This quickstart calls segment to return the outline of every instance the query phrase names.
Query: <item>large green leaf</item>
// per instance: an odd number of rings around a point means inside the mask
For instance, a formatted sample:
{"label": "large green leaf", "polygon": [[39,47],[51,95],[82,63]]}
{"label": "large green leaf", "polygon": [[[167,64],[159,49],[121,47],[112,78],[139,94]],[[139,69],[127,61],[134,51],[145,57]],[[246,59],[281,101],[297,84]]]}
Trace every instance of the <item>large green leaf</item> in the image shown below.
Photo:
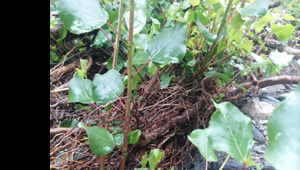
{"label": "large green leaf", "polygon": [[95,102],[95,103],[100,104],[105,104],[117,98],[123,91],[124,86],[122,80],[121,74],[118,71],[114,70],[109,70],[108,72],[102,75],[98,74],[95,75],[93,82],[92,95]]}
{"label": "large green leaf", "polygon": [[87,79],[83,79],[79,76],[78,72],[76,72],[73,77],[71,81],[70,81],[68,93],[68,102],[78,102],[86,104],[89,104],[94,103],[93,95],[92,94],[92,86],[93,82],[91,80]]}
{"label": "large green leaf", "polygon": [[152,61],[161,64],[179,63],[182,59],[183,58],[186,51],[186,25],[182,23],[178,22],[171,28],[167,28],[163,29],[160,33],[153,37],[151,41],[148,45],[148,49],[150,56],[151,59],[152,57]]}
{"label": "large green leaf", "polygon": [[162,157],[163,152],[159,152],[161,151],[158,149],[155,149],[151,150],[151,151],[149,155],[149,162],[150,170],[154,170],[156,166],[160,161]]}
{"label": "large green leaf", "polygon": [[245,7],[245,8],[238,9],[238,11],[242,16],[246,15],[251,16],[257,16],[257,15],[261,17],[261,16],[265,15],[265,14],[269,7],[270,1],[271,0],[257,0],[252,4],[250,5]]}
{"label": "large green leaf", "polygon": [[205,39],[206,40],[210,42],[215,42],[215,41],[217,37],[217,35],[213,33],[210,33],[210,31],[202,25],[202,24],[199,20],[197,15],[196,18],[196,23],[198,27],[200,32],[203,36]]}
{"label": "large green leaf", "polygon": [[285,52],[279,52],[276,50],[275,52],[271,52],[270,54],[270,58],[273,62],[273,63],[281,68],[282,68],[288,65],[292,60],[294,56],[295,55],[290,55]]}
{"label": "large green leaf", "polygon": [[203,129],[195,129],[188,137],[188,138],[198,149],[201,154],[207,161],[211,161],[214,162],[218,161],[218,160],[215,154],[211,143],[209,140],[208,136],[207,129],[201,130]]}
{"label": "large green leaf", "polygon": [[293,32],[294,32],[295,28],[295,27],[290,24],[282,25],[284,26],[279,26],[275,24],[271,25],[271,27],[272,31],[280,41],[286,41],[290,39]]}
{"label": "large green leaf", "polygon": [[122,80],[121,74],[115,70],[109,70],[108,72],[102,75],[98,74],[95,75],[93,82],[91,80],[87,79],[83,79],[83,78],[79,76],[78,72],[75,73],[71,81],[70,80],[69,91],[69,95],[68,102],[78,102],[86,104],[96,103],[99,104],[105,104],[115,99],[122,93],[124,86]]}
{"label": "large green leaf", "polygon": [[[147,19],[147,0],[137,0],[139,1],[135,1],[134,6],[134,18],[133,33],[134,35],[139,33],[144,27],[146,23]],[[127,24],[128,27],[129,25],[129,12],[127,12],[125,16],[125,20]]]}
{"label": "large green leaf", "polygon": [[71,32],[75,34],[79,34],[89,32],[95,29],[98,29],[100,26],[104,25],[108,18],[108,13],[104,10],[102,9],[98,0],[83,0],[85,1],[79,0],[56,0],[55,2],[57,10],[58,10],[59,14],[59,16],[65,27]]}
{"label": "large green leaf", "polygon": [[300,127],[300,114],[299,110],[300,98],[300,84],[299,82],[297,89],[284,101],[275,109],[273,113],[269,118],[267,125],[268,135],[269,139],[268,146],[265,156],[266,160],[278,170],[299,170],[300,150],[300,135],[299,131]]}
{"label": "large green leaf", "polygon": [[88,135],[90,148],[92,152],[93,153],[97,155],[103,155],[107,154],[111,152],[115,146],[115,144],[113,136],[105,129],[101,128],[97,126],[89,127],[84,124],[85,123],[79,123],[79,127],[80,127],[84,128]]}
{"label": "large green leaf", "polygon": [[213,145],[213,148],[220,151],[223,151],[233,156],[237,161],[241,163],[246,162],[251,150],[253,143],[253,135],[251,129],[251,118],[247,117],[234,106],[231,103],[225,102],[218,104],[214,102],[215,107],[219,110],[214,112],[209,123],[208,131],[209,137]]}

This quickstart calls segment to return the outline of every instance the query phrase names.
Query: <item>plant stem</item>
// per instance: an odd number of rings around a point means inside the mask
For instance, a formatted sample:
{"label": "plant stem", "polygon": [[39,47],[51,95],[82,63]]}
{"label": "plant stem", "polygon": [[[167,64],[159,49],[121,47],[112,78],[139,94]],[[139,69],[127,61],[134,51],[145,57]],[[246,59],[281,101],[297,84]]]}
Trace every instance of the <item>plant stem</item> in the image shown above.
{"label": "plant stem", "polygon": [[229,154],[228,154],[225,160],[219,170],[222,170],[227,162],[230,156]]}
{"label": "plant stem", "polygon": [[120,0],[119,5],[118,21],[117,31],[116,34],[117,32],[115,43],[114,53],[113,58],[113,62],[112,69],[116,69],[117,58],[119,49],[119,45],[120,29],[121,25],[122,11],[123,0]]}
{"label": "plant stem", "polygon": [[[119,32],[108,22],[105,23],[117,34]],[[127,47],[128,43],[122,36],[121,34],[120,37],[123,42]]]}
{"label": "plant stem", "polygon": [[151,60],[151,58],[147,60],[136,72],[132,77],[134,77],[147,65]]}
{"label": "plant stem", "polygon": [[124,170],[125,168],[126,158],[128,141],[128,137],[130,122],[130,116],[131,96],[132,92],[131,88],[132,84],[132,61],[133,39],[133,26],[134,8],[134,0],[130,0],[130,13],[129,32],[129,36],[128,55],[128,62],[127,66],[128,70],[128,74],[127,93],[127,98],[126,107],[125,120],[124,135],[123,148],[121,162],[120,166],[120,170]]}
{"label": "plant stem", "polygon": [[114,49],[114,44],[110,38],[108,36],[104,30],[100,27],[99,28],[109,41],[111,44]]}

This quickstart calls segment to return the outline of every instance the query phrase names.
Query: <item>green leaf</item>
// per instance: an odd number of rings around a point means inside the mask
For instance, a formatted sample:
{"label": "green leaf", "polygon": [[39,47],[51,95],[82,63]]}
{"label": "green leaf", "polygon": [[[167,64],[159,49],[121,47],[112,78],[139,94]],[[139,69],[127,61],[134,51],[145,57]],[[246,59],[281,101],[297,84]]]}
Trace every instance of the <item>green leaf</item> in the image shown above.
{"label": "green leaf", "polygon": [[128,144],[136,144],[138,141],[139,137],[141,134],[141,130],[138,129],[130,132],[129,131],[128,138]]}
{"label": "green leaf", "polygon": [[285,52],[279,52],[276,50],[275,52],[271,52],[270,54],[270,58],[273,62],[276,65],[281,68],[282,68],[288,65],[292,60],[294,56],[295,55],[290,55]]}
{"label": "green leaf", "polygon": [[124,135],[124,133],[120,133],[113,135],[114,140],[117,146],[122,147],[123,147]]}
{"label": "green leaf", "polygon": [[231,103],[225,102],[218,104],[214,102],[215,106],[218,110],[214,112],[209,123],[208,131],[210,140],[211,140],[214,149],[225,152],[234,157],[237,161],[241,163],[246,162],[252,148],[253,142],[253,135],[251,129],[252,124],[251,119],[247,117],[234,106]]}
{"label": "green leaf", "polygon": [[298,69],[300,73],[300,58],[297,62],[298,66]]}
{"label": "green leaf", "polygon": [[91,109],[84,106],[80,104],[76,104],[75,109],[78,110],[84,110],[84,109],[90,112],[93,111]]}
{"label": "green leaf", "polygon": [[251,16],[257,16],[261,17],[261,16],[265,15],[265,14],[269,7],[270,1],[271,0],[257,0],[252,4],[250,5],[245,7],[245,8],[238,9],[238,11],[242,16],[246,15]]}
{"label": "green leaf", "polygon": [[296,20],[293,16],[289,14],[285,14],[284,17],[285,20],[295,21]]}
{"label": "green leaf", "polygon": [[247,56],[248,55],[252,52],[252,48],[254,44],[252,41],[251,41],[246,37],[245,37],[240,47],[241,48],[247,52]]}
{"label": "green leaf", "polygon": [[147,151],[142,157],[142,168],[144,168],[146,166],[147,162]]}
{"label": "green leaf", "polygon": [[242,20],[242,19],[241,15],[239,13],[237,14],[232,18],[231,23],[232,27],[237,30],[239,30],[244,23],[246,21]]}
{"label": "green leaf", "polygon": [[257,33],[261,32],[261,31],[264,27],[268,25],[273,18],[270,14],[270,12],[267,12],[265,15],[256,22],[255,21],[254,28],[255,32]]}
{"label": "green leaf", "polygon": [[[134,16],[133,33],[134,35],[139,33],[143,29],[146,24],[147,18],[147,0],[137,0],[139,1],[135,1],[134,6]],[[127,12],[125,16],[125,20],[127,24],[128,27],[129,25],[129,12]]]}
{"label": "green leaf", "polygon": [[70,81],[68,93],[69,94],[68,98],[68,102],[78,102],[86,104],[90,104],[94,103],[94,101],[92,93],[92,86],[93,82],[91,80],[87,79],[82,79],[77,72],[73,75],[73,77],[71,81]]}
{"label": "green leaf", "polygon": [[183,58],[186,51],[186,25],[179,22],[178,22],[171,28],[167,28],[163,29],[160,33],[153,37],[151,41],[148,45],[148,49],[150,56],[151,59],[152,57],[152,61],[161,64],[179,63],[182,59]]}
{"label": "green leaf", "polygon": [[223,51],[226,47],[227,46],[226,42],[222,40],[223,41],[219,41],[218,44],[217,49],[217,53],[219,53]]}
{"label": "green leaf", "polygon": [[108,13],[104,10],[102,9],[98,0],[84,0],[86,1],[78,0],[56,0],[55,2],[57,10],[58,10],[59,14],[59,16],[65,27],[71,32],[75,34],[80,34],[84,33],[89,32],[100,27],[105,24],[105,23],[108,19]]}
{"label": "green leaf", "polygon": [[189,1],[192,6],[196,6],[200,4],[200,0],[189,0]]}
{"label": "green leaf", "polygon": [[54,51],[50,50],[50,59],[54,60],[52,61],[57,61],[59,58]]}
{"label": "green leaf", "polygon": [[278,170],[299,170],[300,150],[300,135],[299,131],[300,127],[299,121],[300,122],[299,106],[300,100],[300,84],[299,82],[297,89],[290,94],[289,97],[276,107],[273,113],[269,118],[267,125],[268,135],[269,138],[267,152],[266,150],[265,156],[266,160]]}
{"label": "green leaf", "polygon": [[198,149],[201,154],[205,159],[205,160],[213,162],[217,162],[218,160],[215,154],[211,143],[209,140],[208,136],[207,129],[201,130],[203,129],[195,129],[188,137],[188,138]]}
{"label": "green leaf", "polygon": [[221,0],[206,0],[206,4],[207,6],[213,4],[217,3]]}
{"label": "green leaf", "polygon": [[156,166],[160,161],[162,157],[163,152],[160,152],[159,149],[155,149],[151,150],[149,157],[149,162],[150,170],[154,170]]}
{"label": "green leaf", "polygon": [[271,27],[272,31],[280,41],[286,41],[290,39],[293,32],[294,32],[295,28],[295,27],[290,24],[282,25],[284,26],[279,26],[275,24],[271,25]]}
{"label": "green leaf", "polygon": [[173,76],[175,75],[169,76],[169,74],[163,73],[162,72],[160,86],[161,88],[165,88],[169,86],[170,83],[172,78],[176,76]]}
{"label": "green leaf", "polygon": [[[125,61],[123,60],[124,59],[118,56],[117,58],[116,69],[118,71],[120,71],[124,66]],[[112,55],[107,61],[108,65],[107,63],[107,67],[110,71],[112,69],[113,57]]]}
{"label": "green leaf", "polygon": [[141,65],[145,63],[146,63],[149,58],[149,53],[146,51],[139,51],[137,52],[136,52],[132,60],[132,64],[135,65]]}
{"label": "green leaf", "polygon": [[232,80],[225,75],[221,73],[219,73],[215,71],[208,71],[210,72],[206,72],[204,73],[206,77],[210,78],[211,77],[217,77],[223,79],[225,82],[226,83],[232,82],[230,81]]}
{"label": "green leaf", "polygon": [[114,139],[112,135],[105,129],[101,128],[97,126],[89,127],[84,124],[85,123],[80,122],[78,126],[84,128],[88,135],[89,140],[89,145],[92,152],[93,153],[97,155],[104,155],[109,153],[114,149],[115,145]]}
{"label": "green leaf", "polygon": [[[102,48],[105,43],[109,42],[109,41],[105,35],[102,31],[98,31],[98,32],[92,45],[92,46],[96,46],[97,47]],[[109,31],[106,31],[106,33],[111,40],[112,38],[111,32],[110,34]]]}
{"label": "green leaf", "polygon": [[200,22],[204,25],[208,25],[210,22],[210,20],[206,17],[203,15],[201,11],[198,11],[197,13],[197,17]]}
{"label": "green leaf", "polygon": [[64,127],[73,128],[77,126],[79,122],[75,119],[68,118],[70,119],[66,119],[61,122],[59,126],[60,127]]}
{"label": "green leaf", "polygon": [[235,86],[241,88],[243,91],[243,93],[247,93],[249,91],[241,84],[239,84],[235,83]]}
{"label": "green leaf", "polygon": [[94,101],[98,104],[104,105],[105,104],[115,99],[123,92],[124,86],[122,80],[121,74],[118,71],[114,70],[109,70],[109,71],[102,75],[98,74],[95,75],[93,82],[92,94]]}
{"label": "green leaf", "polygon": [[217,35],[213,33],[210,33],[208,29],[203,26],[197,17],[196,18],[196,23],[198,27],[200,32],[203,36],[205,39],[206,40],[210,42],[215,42],[215,41],[217,37]]}
{"label": "green leaf", "polygon": [[67,30],[63,25],[59,30],[59,37],[61,43],[62,41],[67,35]]}
{"label": "green leaf", "polygon": [[136,168],[133,170],[149,170],[146,168]]}
{"label": "green leaf", "polygon": [[222,71],[227,77],[231,79],[232,78],[234,77],[234,67],[230,65],[227,66],[223,67],[222,66]]}

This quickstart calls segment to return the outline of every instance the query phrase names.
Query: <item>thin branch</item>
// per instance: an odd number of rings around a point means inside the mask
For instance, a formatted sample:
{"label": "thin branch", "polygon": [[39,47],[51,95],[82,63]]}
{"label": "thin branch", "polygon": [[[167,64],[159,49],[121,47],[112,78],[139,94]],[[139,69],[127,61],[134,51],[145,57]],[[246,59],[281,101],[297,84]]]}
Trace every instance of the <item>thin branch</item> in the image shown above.
{"label": "thin branch", "polygon": [[114,44],[110,38],[108,36],[104,30],[100,27],[99,28],[109,41],[111,44],[114,49]]}

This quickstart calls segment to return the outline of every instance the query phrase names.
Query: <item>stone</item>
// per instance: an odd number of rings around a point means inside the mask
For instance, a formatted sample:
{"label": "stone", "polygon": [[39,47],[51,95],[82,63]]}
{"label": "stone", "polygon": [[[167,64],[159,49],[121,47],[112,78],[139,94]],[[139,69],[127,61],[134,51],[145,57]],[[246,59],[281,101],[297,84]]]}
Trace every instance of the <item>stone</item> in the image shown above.
{"label": "stone", "polygon": [[262,144],[266,143],[265,139],[261,132],[254,126],[252,124],[252,127],[253,139],[259,143]]}
{"label": "stone", "polygon": [[262,154],[264,154],[266,152],[262,150],[257,150],[257,153]]}
{"label": "stone", "polygon": [[254,99],[243,106],[241,107],[241,111],[245,113],[252,119],[256,121],[263,120],[267,120],[269,115],[272,113],[275,107],[271,104],[266,102],[260,101],[259,101],[256,99]]}
{"label": "stone", "polygon": [[266,150],[266,146],[264,145],[260,145],[253,147],[253,149],[251,150],[256,151],[261,150],[265,151]]}
{"label": "stone", "polygon": [[264,166],[262,170],[274,170],[276,169],[272,166]]}
{"label": "stone", "polygon": [[282,101],[286,99],[290,94],[291,93],[282,93],[284,94],[280,94],[277,98],[278,100]]}

